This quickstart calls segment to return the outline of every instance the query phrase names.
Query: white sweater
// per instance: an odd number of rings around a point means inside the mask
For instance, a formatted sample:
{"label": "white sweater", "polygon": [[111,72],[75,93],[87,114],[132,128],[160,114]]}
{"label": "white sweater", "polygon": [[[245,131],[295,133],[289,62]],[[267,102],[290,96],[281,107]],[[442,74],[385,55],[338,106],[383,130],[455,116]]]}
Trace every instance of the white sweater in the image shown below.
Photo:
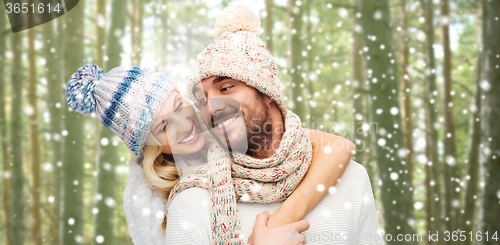
{"label": "white sweater", "polygon": [[[339,183],[334,187],[330,188],[329,193],[313,210],[303,218],[310,223],[310,229],[303,233],[306,237],[307,244],[385,244],[380,236],[381,232],[378,220],[373,196],[369,178],[363,166],[351,160]],[[169,207],[168,214],[165,244],[210,244],[211,238],[210,215],[210,207],[211,203],[209,192],[200,188],[191,188],[178,194]],[[282,202],[268,203],[250,203],[238,202],[238,208],[244,242],[252,232],[257,214],[266,211],[273,213],[280,207]],[[296,239],[297,235],[291,234],[291,239]]]}

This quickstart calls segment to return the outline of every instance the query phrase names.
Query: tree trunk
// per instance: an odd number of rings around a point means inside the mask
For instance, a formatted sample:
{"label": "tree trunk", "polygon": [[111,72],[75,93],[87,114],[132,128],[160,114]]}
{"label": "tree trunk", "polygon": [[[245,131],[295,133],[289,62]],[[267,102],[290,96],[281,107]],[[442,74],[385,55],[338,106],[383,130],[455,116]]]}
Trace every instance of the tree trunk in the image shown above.
{"label": "tree trunk", "polygon": [[[57,52],[60,48],[60,36],[56,39],[53,34],[54,32],[54,23],[49,22],[43,25],[44,49],[44,56],[47,62],[46,70],[47,86],[47,103],[50,119],[50,129],[51,135],[50,139],[52,155],[52,159],[53,173],[51,181],[52,181],[52,192],[55,201],[50,205],[52,214],[56,221],[59,221],[59,207],[61,194],[60,169],[60,163],[62,163],[62,151],[61,136],[60,134],[62,130],[62,113],[61,109],[63,90],[61,86],[61,80],[62,80],[59,63],[60,61]],[[56,245],[60,244],[59,239],[59,222],[55,222],[49,226],[50,238],[50,243]],[[58,28],[58,35],[62,36],[61,32],[63,28]],[[56,21],[62,27],[60,18]],[[51,50],[56,50],[56,52],[52,52]]]}
{"label": "tree trunk", "polygon": [[456,181],[460,180],[458,172],[458,162],[456,150],[456,146],[455,129],[453,115],[453,99],[451,94],[452,88],[451,65],[451,55],[449,29],[449,0],[441,0],[441,23],[443,35],[444,62],[443,69],[444,86],[443,90],[444,96],[444,140],[444,161],[445,159],[444,170],[445,200],[445,213],[446,217],[445,222],[447,230],[452,231],[456,231],[458,222],[457,217],[459,217],[460,211],[460,192],[456,190],[460,190],[460,184]]}
{"label": "tree trunk", "polygon": [[[116,199],[115,196],[115,166],[118,160],[116,146],[114,141],[115,135],[111,130],[101,125],[99,137],[100,141],[97,168],[97,176],[95,194],[97,197],[94,202],[98,212],[94,218],[94,235],[93,244],[114,244],[114,215]],[[124,14],[126,11],[127,1],[123,0],[112,0],[111,25],[108,33],[124,33],[126,18]],[[108,59],[105,63],[105,68],[106,72],[115,67],[120,66],[121,61],[120,54],[122,51],[121,45],[113,45],[119,43],[121,36],[113,35],[107,35],[107,53]],[[96,237],[101,236],[105,239],[102,243],[97,243]],[[108,139],[106,142],[101,139]]]}
{"label": "tree trunk", "polygon": [[132,45],[131,61],[132,66],[140,66],[141,64],[142,43],[143,27],[143,7],[144,3],[140,0],[133,0],[132,13],[132,39],[131,47]]}
{"label": "tree trunk", "polygon": [[[105,47],[106,30],[106,26],[101,24],[101,26],[98,20],[96,23],[96,47],[95,45],[96,51],[95,64],[100,67],[104,67],[104,53],[106,46]],[[107,1],[105,0],[100,0],[95,2],[97,3],[96,9],[97,19],[107,20],[106,19],[106,5]],[[101,23],[105,23],[107,22],[103,22]]]}
{"label": "tree trunk", "polygon": [[[63,143],[62,182],[62,197],[60,219],[60,240],[62,244],[78,244],[83,242],[83,229],[84,225],[83,208],[83,184],[84,170],[83,166],[84,160],[84,148],[83,119],[82,115],[68,109],[67,103],[63,103],[64,118]],[[65,16],[66,28],[64,43],[64,80],[67,81],[71,76],[75,72],[83,65],[83,59],[84,55],[83,51],[84,15],[84,2],[80,1],[71,11],[70,14]]]}
{"label": "tree trunk", "polygon": [[274,6],[273,0],[266,0],[265,3],[266,12],[265,25],[265,41],[266,45],[271,52],[273,51],[273,4]]}
{"label": "tree trunk", "polygon": [[22,118],[23,113],[22,108],[23,99],[22,90],[24,80],[22,62],[22,51],[23,45],[22,40],[23,32],[17,32],[19,33],[12,34],[11,45],[13,52],[13,59],[11,65],[12,73],[11,80],[12,84],[11,117],[11,127],[12,171],[11,178],[12,196],[12,218],[11,222],[12,226],[12,241],[14,245],[23,245],[26,237],[24,223],[25,218],[24,211],[24,207],[26,200],[24,193],[23,153],[22,141],[24,137],[22,130],[23,123]]}
{"label": "tree trunk", "polygon": [[400,0],[401,5],[402,19],[403,23],[402,24],[402,65],[401,63],[402,71],[402,80],[401,84],[402,102],[402,123],[404,135],[405,148],[407,149],[406,158],[406,163],[408,167],[408,173],[410,186],[413,188],[413,139],[412,135],[413,131],[411,117],[411,92],[410,79],[409,74],[407,68],[409,65],[408,30],[408,20],[406,9],[406,0]]}
{"label": "tree trunk", "polygon": [[[477,18],[479,23],[478,27],[478,48],[475,93],[474,97],[475,109],[472,113],[470,120],[470,130],[469,134],[470,136],[468,158],[468,167],[467,172],[468,177],[465,195],[463,219],[461,221],[462,226],[460,230],[467,231],[472,231],[475,218],[475,212],[477,196],[477,183],[479,182],[478,175],[480,166],[479,165],[479,155],[481,135],[480,113],[481,109],[481,89],[480,85],[481,81],[482,61],[481,58],[483,57],[482,50],[482,42],[483,44],[482,35],[483,29],[481,13],[482,11],[482,0],[478,0],[477,3],[478,14]],[[471,244],[471,241],[467,239],[464,244]]]}
{"label": "tree trunk", "polygon": [[[384,211],[383,214],[384,220],[385,234],[415,234],[415,223],[412,192],[410,187],[407,166],[402,156],[406,151],[404,144],[404,136],[401,126],[398,80],[396,65],[394,59],[394,50],[392,42],[392,31],[390,25],[390,13],[388,0],[359,0],[358,4],[361,15],[361,26],[363,31],[364,43],[368,49],[366,53],[366,68],[369,72],[367,78],[371,82],[368,87],[370,94],[368,101],[370,109],[370,121],[375,123],[377,127],[372,133],[372,140],[379,177],[382,183],[380,195]],[[418,244],[414,241],[396,242],[388,240],[388,244]]]}
{"label": "tree trunk", "polygon": [[[37,87],[36,68],[35,37],[34,29],[27,30],[28,40],[28,73],[29,71],[28,80],[28,111],[29,133],[31,169],[31,173],[30,177],[33,190],[30,202],[31,218],[30,227],[31,225],[31,244],[36,245],[41,245],[42,241],[41,232],[41,219],[39,202],[41,189],[40,180],[40,145],[38,135],[39,135],[38,124]],[[28,19],[33,22],[32,15],[28,15]]]}
{"label": "tree trunk", "polygon": [[[104,53],[106,49],[106,25],[99,25],[99,21],[96,24],[96,35],[97,33],[96,40],[96,57],[95,64],[99,67],[104,68]],[[98,146],[100,143],[99,135],[100,129],[103,126],[97,117],[92,119],[93,129],[94,147],[92,148],[93,156],[98,156]],[[104,20],[103,23],[106,23],[106,14],[105,10],[107,1],[105,0],[101,0],[97,2],[96,10],[97,18]],[[95,157],[93,163],[94,164],[93,169],[96,169],[98,158],[99,157]]]}
{"label": "tree trunk", "polygon": [[437,119],[437,111],[436,107],[437,99],[436,76],[436,66],[434,48],[434,24],[433,26],[434,13],[433,0],[422,0],[421,2],[425,15],[426,50],[427,66],[425,73],[426,75],[426,82],[424,95],[424,99],[426,115],[425,119],[426,131],[426,148],[428,147],[427,153],[426,175],[427,196],[426,205],[431,205],[431,207],[426,209],[432,211],[427,213],[427,227],[431,233],[439,232],[443,232],[442,225],[442,208],[441,181],[439,173],[441,172],[437,148],[438,136],[438,132],[436,127]]}
{"label": "tree trunk", "polygon": [[368,146],[366,144],[366,134],[363,130],[362,127],[365,120],[364,115],[363,104],[365,96],[362,91],[364,87],[365,80],[363,74],[363,59],[361,54],[363,46],[362,45],[362,38],[361,34],[356,26],[359,26],[358,19],[354,13],[352,16],[352,23],[353,27],[351,32],[353,41],[352,46],[351,55],[352,59],[351,63],[352,67],[351,75],[352,81],[352,104],[353,137],[353,141],[356,146],[356,154],[353,156],[356,161],[362,164],[368,164],[365,157],[365,150]]}
{"label": "tree trunk", "polygon": [[[432,166],[427,163],[424,166],[425,177],[424,181],[424,185],[426,193],[425,194],[425,214],[426,228],[429,233],[435,234],[434,228],[434,224],[437,222],[435,216],[434,218],[435,213],[433,209],[435,208],[433,194],[433,190],[434,186],[430,184],[433,179]],[[431,144],[426,143],[425,148],[425,154],[427,159],[432,159],[432,154]],[[428,129],[426,127],[426,132],[425,136],[426,142],[430,142],[431,137]],[[433,241],[429,240],[426,243],[430,245],[435,243],[439,244]],[[427,106],[425,109],[427,115],[429,114]]]}
{"label": "tree trunk", "polygon": [[[366,90],[364,72],[364,61],[362,55],[362,39],[358,18],[353,13],[352,18],[352,36],[353,40],[351,53],[352,59],[351,63],[352,67],[352,71],[351,75],[352,79],[352,112],[353,132],[352,136],[353,141],[356,146],[356,151],[353,157],[355,161],[363,165],[366,169],[371,180],[372,190],[375,190],[376,177],[372,160],[370,149],[371,142],[366,131],[363,130],[363,124],[367,123],[368,113],[366,109]],[[338,108],[334,107],[335,115],[337,114],[336,109]],[[376,197],[375,192],[373,197]]]}
{"label": "tree trunk", "polygon": [[306,94],[307,94],[306,98],[307,108],[309,118],[302,119],[302,121],[306,119],[308,123],[313,122],[315,117],[314,108],[315,106],[310,102],[314,102],[314,93],[313,82],[310,75],[313,71],[313,51],[312,53],[313,45],[313,37],[311,29],[312,29],[311,10],[312,6],[312,0],[307,0],[305,8],[306,8],[306,14],[307,18],[306,27],[306,36],[307,40],[306,55],[306,71],[305,69],[306,76],[305,80],[307,83],[307,89]]}
{"label": "tree trunk", "polygon": [[[186,30],[186,49],[187,59],[185,60],[191,60],[193,57],[193,44],[193,30],[191,23],[193,23],[193,19],[192,15],[188,15],[187,18],[187,22],[188,22]],[[193,6],[195,5],[193,4],[188,4],[187,7],[188,14],[194,12]],[[192,1],[194,0],[189,0],[190,3],[194,2]],[[198,52],[198,51],[199,50],[195,51]]]}
{"label": "tree trunk", "polygon": [[293,106],[291,106],[291,110],[293,110],[303,121],[306,117],[307,113],[306,98],[303,92],[305,84],[304,85],[304,80],[301,76],[303,70],[302,63],[302,56],[303,44],[301,39],[302,31],[302,17],[303,13],[301,6],[297,6],[298,1],[293,0],[289,0],[289,7],[288,11],[290,15],[291,19],[291,41],[291,47],[290,51],[291,61],[291,66],[289,72],[291,80],[290,87],[291,85],[291,99],[293,102]]}
{"label": "tree trunk", "polygon": [[[499,121],[500,115],[500,60],[499,56],[500,44],[500,22],[498,13],[500,13],[500,1],[490,0],[485,0],[483,10],[483,19],[485,28],[483,34],[483,52],[484,52],[482,80],[480,85],[482,89],[483,99],[481,106],[481,121],[482,133],[481,140],[483,145],[480,157],[480,163],[485,167],[485,174],[483,204],[483,224],[481,229],[484,233],[488,231],[491,237],[494,234],[500,235],[500,206],[499,202],[500,190],[500,158],[500,129]],[[498,244],[498,241],[490,239],[487,241],[483,240],[483,244]]]}
{"label": "tree trunk", "polygon": [[[7,129],[5,107],[5,64],[6,38],[0,38],[0,139],[2,159],[2,167],[3,201],[2,201],[5,220],[5,245],[12,245],[12,227],[10,222],[12,218],[11,203],[11,187],[10,178],[11,168],[9,158]],[[6,25],[6,12],[0,10],[0,28],[4,28]]]}
{"label": "tree trunk", "polygon": [[[132,24],[132,39],[131,47],[132,45],[131,64],[134,66],[140,66],[142,58],[142,51],[143,23],[144,2],[141,0],[133,0]],[[128,160],[132,161],[135,156],[130,150],[128,153]],[[162,55],[166,56],[167,54]]]}
{"label": "tree trunk", "polygon": [[[131,56],[131,66],[141,66],[142,45],[143,25],[143,2],[140,0],[132,0],[132,9],[130,25],[131,25],[131,45],[132,49]],[[135,155],[129,151],[127,158],[131,161]],[[161,56],[166,56],[167,54],[165,53]],[[167,19],[166,17],[161,19]],[[166,46],[166,43],[162,44]],[[158,69],[162,69],[159,66]]]}
{"label": "tree trunk", "polygon": [[[169,40],[169,36],[171,35],[169,32],[169,21],[168,23],[169,18],[165,17],[161,17],[163,18],[160,18],[162,30],[163,30],[162,35],[162,42],[160,42],[160,47],[161,53],[160,57],[161,63],[160,70],[162,71],[166,71],[168,67],[168,60],[169,52],[168,48]],[[168,7],[168,0],[163,0],[162,2],[166,7],[162,12],[162,16],[169,16]]]}

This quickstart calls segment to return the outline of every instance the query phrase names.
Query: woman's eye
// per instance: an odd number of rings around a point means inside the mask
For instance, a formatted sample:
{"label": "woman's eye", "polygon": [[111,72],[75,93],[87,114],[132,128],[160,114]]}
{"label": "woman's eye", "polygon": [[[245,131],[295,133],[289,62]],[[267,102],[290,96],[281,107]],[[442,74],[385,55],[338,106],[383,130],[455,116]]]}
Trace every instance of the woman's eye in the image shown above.
{"label": "woman's eye", "polygon": [[180,110],[183,104],[183,102],[180,102],[176,108],[175,111],[176,111]]}
{"label": "woman's eye", "polygon": [[165,122],[163,126],[160,130],[159,133],[161,133],[165,132],[166,129],[168,125],[168,122]]}

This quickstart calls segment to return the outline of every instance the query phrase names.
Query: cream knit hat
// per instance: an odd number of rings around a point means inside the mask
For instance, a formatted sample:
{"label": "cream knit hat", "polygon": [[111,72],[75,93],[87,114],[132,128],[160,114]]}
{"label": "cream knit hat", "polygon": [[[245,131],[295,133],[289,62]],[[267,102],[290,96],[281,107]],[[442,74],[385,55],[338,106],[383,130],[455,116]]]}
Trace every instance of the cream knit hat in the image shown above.
{"label": "cream knit hat", "polygon": [[198,55],[196,62],[196,70],[191,76],[187,87],[188,93],[193,102],[199,107],[198,102],[192,92],[195,85],[204,79],[216,76],[218,77],[225,76],[243,82],[268,96],[276,102],[283,115],[287,114],[280,83],[278,67],[272,55],[259,36],[260,22],[255,14],[245,6],[240,5],[236,5],[227,8],[222,11],[216,19],[214,31],[215,42],[211,44]]}

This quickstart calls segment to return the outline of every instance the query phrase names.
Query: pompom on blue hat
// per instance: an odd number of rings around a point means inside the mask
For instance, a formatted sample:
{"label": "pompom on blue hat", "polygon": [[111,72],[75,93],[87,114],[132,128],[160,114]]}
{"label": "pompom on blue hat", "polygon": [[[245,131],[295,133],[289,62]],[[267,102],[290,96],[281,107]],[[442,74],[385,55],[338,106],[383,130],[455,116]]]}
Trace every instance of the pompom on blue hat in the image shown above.
{"label": "pompom on blue hat", "polygon": [[134,66],[130,67],[117,67],[106,73],[96,65],[85,65],[73,74],[66,85],[66,99],[70,108],[79,113],[84,114],[94,113],[101,123],[110,129],[125,142],[126,146],[137,156],[141,155],[148,134],[156,116],[171,91],[176,88],[176,83],[170,74],[153,72],[143,68]]}
{"label": "pompom on blue hat", "polygon": [[66,95],[68,104],[71,108],[79,113],[84,114],[91,114],[94,110],[95,104],[95,100],[93,92],[95,87],[95,83],[105,74],[102,69],[95,65],[85,65],[72,75],[68,82],[66,86]]}

